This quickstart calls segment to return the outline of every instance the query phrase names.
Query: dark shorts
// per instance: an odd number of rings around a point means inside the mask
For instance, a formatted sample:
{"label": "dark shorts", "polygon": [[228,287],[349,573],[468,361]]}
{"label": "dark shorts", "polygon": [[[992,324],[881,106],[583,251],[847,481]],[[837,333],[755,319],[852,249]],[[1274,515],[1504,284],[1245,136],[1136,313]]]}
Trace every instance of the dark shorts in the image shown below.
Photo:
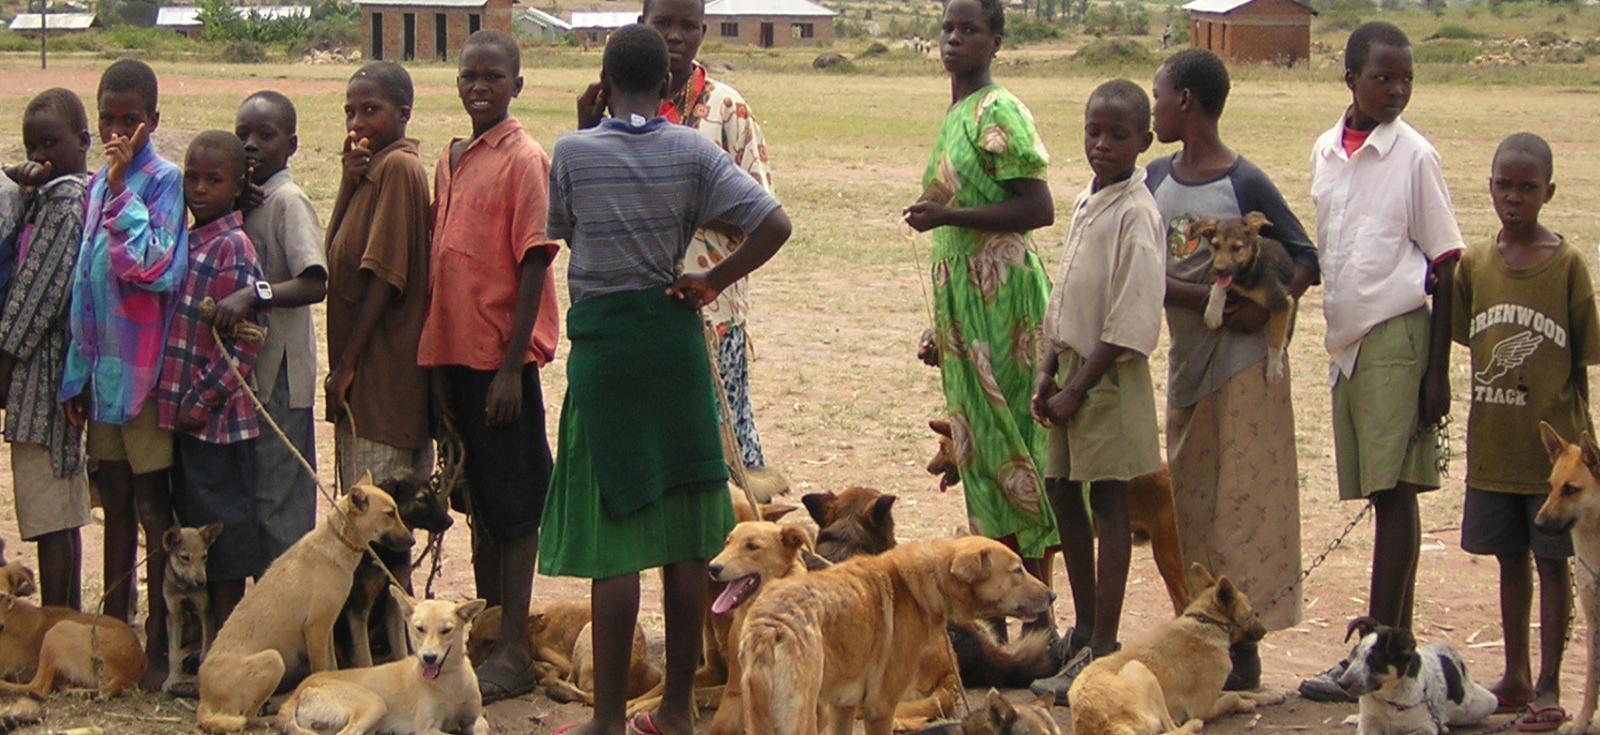
{"label": "dark shorts", "polygon": [[484,424],[487,395],[495,373],[454,366],[444,368],[447,395],[465,450],[465,470],[470,492],[474,528],[495,540],[510,540],[536,533],[540,525],[550,481],[552,458],[546,432],[544,407],[537,365],[524,365],[522,376],[522,412],[510,425],[491,429]]}
{"label": "dark shorts", "polygon": [[1466,492],[1461,532],[1461,547],[1471,554],[1503,556],[1526,554],[1531,551],[1537,557],[1548,559],[1565,559],[1574,555],[1569,532],[1552,536],[1537,530],[1532,523],[1546,498],[1545,494],[1520,494],[1486,491],[1468,488]]}
{"label": "dark shorts", "polygon": [[212,444],[176,431],[178,480],[174,485],[174,507],[180,523],[186,527],[199,527],[215,522],[223,523],[222,533],[209,550],[207,565],[208,579],[212,582],[236,581],[261,576],[271,559],[265,544],[256,505],[254,488],[257,480],[254,443],[260,439],[227,444]]}

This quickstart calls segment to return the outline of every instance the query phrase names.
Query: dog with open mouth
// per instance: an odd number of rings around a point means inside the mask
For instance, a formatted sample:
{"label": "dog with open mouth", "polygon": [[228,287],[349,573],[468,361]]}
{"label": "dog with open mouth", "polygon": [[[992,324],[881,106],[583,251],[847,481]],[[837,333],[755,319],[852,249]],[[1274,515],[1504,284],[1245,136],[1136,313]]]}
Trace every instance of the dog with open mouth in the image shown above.
{"label": "dog with open mouth", "polygon": [[1212,268],[1215,277],[1203,317],[1207,327],[1214,330],[1222,328],[1227,296],[1233,294],[1262,306],[1270,313],[1266,334],[1268,350],[1266,372],[1267,381],[1277,381],[1283,377],[1287,343],[1291,332],[1295,300],[1289,293],[1287,284],[1293,273],[1293,261],[1280,241],[1261,235],[1262,229],[1272,225],[1262,212],[1251,212],[1238,219],[1201,219],[1192,224],[1194,234],[1210,243]]}

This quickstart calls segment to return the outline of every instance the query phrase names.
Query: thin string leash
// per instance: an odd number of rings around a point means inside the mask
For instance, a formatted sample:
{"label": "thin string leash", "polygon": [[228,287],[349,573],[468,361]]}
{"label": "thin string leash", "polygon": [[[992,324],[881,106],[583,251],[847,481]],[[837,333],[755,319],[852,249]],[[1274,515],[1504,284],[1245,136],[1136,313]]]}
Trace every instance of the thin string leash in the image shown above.
{"label": "thin string leash", "polygon": [[931,294],[927,282],[930,275],[929,268],[925,267],[921,252],[919,233],[913,228],[902,217],[895,220],[893,225],[902,238],[906,240],[911,256],[924,307],[927,320],[927,328],[932,329],[936,326],[935,311]]}

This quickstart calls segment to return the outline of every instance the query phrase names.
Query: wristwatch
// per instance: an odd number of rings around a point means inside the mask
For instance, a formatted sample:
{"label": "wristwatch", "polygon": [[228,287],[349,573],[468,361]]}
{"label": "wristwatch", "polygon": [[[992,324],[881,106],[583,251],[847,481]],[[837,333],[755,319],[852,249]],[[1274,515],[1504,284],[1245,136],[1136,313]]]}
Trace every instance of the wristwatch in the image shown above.
{"label": "wristwatch", "polygon": [[270,305],[273,298],[273,290],[270,283],[264,280],[256,281],[254,286],[258,299],[259,303]]}

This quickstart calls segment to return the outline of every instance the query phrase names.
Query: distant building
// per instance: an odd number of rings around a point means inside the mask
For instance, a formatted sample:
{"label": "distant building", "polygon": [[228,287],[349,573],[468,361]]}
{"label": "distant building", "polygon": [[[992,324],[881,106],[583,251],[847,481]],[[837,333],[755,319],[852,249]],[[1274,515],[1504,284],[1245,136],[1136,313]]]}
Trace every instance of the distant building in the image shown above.
{"label": "distant building", "polygon": [[1298,0],[1193,0],[1182,7],[1190,13],[1190,42],[1193,47],[1207,49],[1229,62],[1267,62],[1291,64],[1308,59],[1310,50],[1310,21],[1315,12],[1309,5]]}
{"label": "distant building", "polygon": [[[94,13],[49,13],[43,21],[43,35],[51,37],[85,32],[98,29],[102,26]],[[39,13],[22,13],[15,16],[9,24],[9,29],[12,33],[31,38],[38,38],[41,34],[41,18]]]}
{"label": "distant building", "polygon": [[764,48],[820,45],[834,40],[833,22],[836,12],[809,0],[712,0],[705,5],[705,21],[707,28],[707,40],[760,46]]}
{"label": "distant building", "polygon": [[629,24],[637,22],[640,14],[636,12],[573,12],[569,23],[572,30],[584,44],[601,45],[605,43],[611,32]]}
{"label": "distant building", "polygon": [[407,61],[413,60],[440,61],[457,59],[469,35],[481,29],[494,29],[512,34],[512,0],[355,0],[361,12],[362,52],[365,59]]}
{"label": "distant building", "polygon": [[554,42],[573,32],[572,26],[560,18],[535,8],[527,8],[515,13],[513,20],[513,25],[519,37],[539,40],[545,42]]}
{"label": "distant building", "polygon": [[[173,31],[188,38],[198,38],[203,26],[200,19],[200,6],[166,6],[158,8],[155,27]],[[303,5],[245,6],[237,5],[233,7],[242,17],[254,13],[263,18],[272,19],[284,17],[311,17],[311,7]]]}

